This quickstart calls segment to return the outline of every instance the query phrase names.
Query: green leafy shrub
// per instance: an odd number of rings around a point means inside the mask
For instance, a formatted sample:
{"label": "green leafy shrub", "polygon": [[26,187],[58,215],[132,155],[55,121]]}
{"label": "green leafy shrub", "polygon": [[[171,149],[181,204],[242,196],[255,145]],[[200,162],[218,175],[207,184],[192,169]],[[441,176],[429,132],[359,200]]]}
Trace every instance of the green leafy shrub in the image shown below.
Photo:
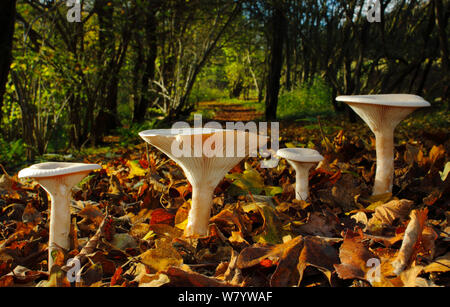
{"label": "green leafy shrub", "polygon": [[223,90],[217,88],[201,87],[197,87],[192,90],[192,92],[190,96],[190,102],[193,103],[205,101],[214,101],[226,98],[229,96],[227,92]]}
{"label": "green leafy shrub", "polygon": [[0,138],[0,164],[4,165],[8,169],[14,168],[19,165],[26,161],[26,145],[22,139],[18,139],[14,141],[9,142],[4,140]]}
{"label": "green leafy shrub", "polygon": [[323,80],[319,79],[315,79],[311,85],[303,85],[300,87],[289,92],[285,92],[280,95],[277,110],[277,117],[280,119],[288,119],[330,114],[333,110],[331,103],[331,90]]}

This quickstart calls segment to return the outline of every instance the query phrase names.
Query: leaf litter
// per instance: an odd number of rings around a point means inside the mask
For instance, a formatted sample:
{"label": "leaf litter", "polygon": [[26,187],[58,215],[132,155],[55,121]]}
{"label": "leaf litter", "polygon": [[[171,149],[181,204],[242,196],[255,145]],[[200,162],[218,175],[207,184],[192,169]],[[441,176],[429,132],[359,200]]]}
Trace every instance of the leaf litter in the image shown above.
{"label": "leaf litter", "polygon": [[[324,154],[325,160],[310,172],[310,198],[306,201],[295,200],[294,190],[295,174],[282,159],[276,168],[260,169],[258,158],[249,158],[236,166],[216,188],[208,237],[194,239],[183,237],[192,190],[180,168],[159,151],[140,144],[132,148],[117,148],[113,154],[95,154],[85,157],[84,161],[102,164],[102,170],[93,172],[73,190],[72,206],[71,249],[55,255],[55,264],[49,272],[47,261],[49,214],[49,200],[44,190],[32,180],[20,180],[5,173],[0,179],[0,286],[55,286],[128,287],[191,286],[201,287],[296,286],[450,286],[449,238],[450,227],[449,194],[450,190],[449,141],[439,145],[432,139],[433,132],[419,134],[400,128],[396,135],[402,143],[396,143],[394,193],[370,196],[374,177],[375,149],[371,138],[360,136],[361,131],[341,123],[331,134],[325,135],[323,130],[292,127],[287,123],[281,127],[280,147],[294,147],[303,144]],[[72,258],[79,259],[81,266],[80,280],[72,284],[66,277],[71,268],[66,261]]]}

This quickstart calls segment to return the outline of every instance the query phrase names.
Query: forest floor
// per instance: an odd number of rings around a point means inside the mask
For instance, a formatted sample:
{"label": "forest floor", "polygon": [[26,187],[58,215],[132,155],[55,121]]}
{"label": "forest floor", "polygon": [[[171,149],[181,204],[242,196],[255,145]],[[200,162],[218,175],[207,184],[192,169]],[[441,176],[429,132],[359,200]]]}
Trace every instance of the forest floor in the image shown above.
{"label": "forest floor", "polygon": [[[180,168],[164,154],[142,142],[125,146],[109,146],[74,154],[73,160],[101,164],[103,169],[91,173],[73,191],[71,249],[57,254],[51,274],[47,273],[48,217],[49,200],[46,193],[35,181],[18,179],[17,174],[3,175],[0,180],[0,286],[70,286],[65,273],[67,259],[79,256],[83,269],[78,286],[236,286],[240,287],[259,286],[450,286],[450,210],[449,118],[443,110],[413,113],[395,131],[395,175],[393,193],[371,197],[375,167],[374,136],[363,122],[350,123],[343,117],[280,121],[280,147],[308,147],[317,149],[325,158],[310,174],[310,198],[306,201],[294,200],[295,173],[283,159],[275,168],[261,168],[258,158],[248,158],[232,169],[216,188],[209,235],[198,239],[185,238],[183,234],[190,206],[191,188]],[[255,120],[262,114],[260,109],[246,104],[221,105],[215,102],[200,103],[203,109],[213,109],[212,118],[219,121]]]}
{"label": "forest floor", "polygon": [[264,115],[258,102],[254,100],[250,100],[245,102],[229,103],[224,103],[216,101],[208,101],[199,103],[197,109],[205,113],[210,115],[208,119],[221,122],[233,121],[237,122],[240,121],[244,122],[260,120]]}

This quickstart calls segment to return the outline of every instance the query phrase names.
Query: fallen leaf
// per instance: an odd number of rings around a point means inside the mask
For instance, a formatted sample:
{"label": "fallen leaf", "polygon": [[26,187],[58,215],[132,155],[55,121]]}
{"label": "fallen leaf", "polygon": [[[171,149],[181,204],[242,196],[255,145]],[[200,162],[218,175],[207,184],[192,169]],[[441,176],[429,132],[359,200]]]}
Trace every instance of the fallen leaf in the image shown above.
{"label": "fallen leaf", "polygon": [[342,264],[335,264],[334,266],[338,275],[342,279],[357,279],[366,280],[366,274],[369,268],[367,265],[369,259],[376,258],[376,257],[367,247],[363,242],[363,238],[359,234],[352,231],[348,230],[344,236],[344,240],[339,250],[339,257]]}
{"label": "fallen leaf", "polygon": [[333,237],[338,232],[339,226],[338,220],[336,217],[329,214],[325,215],[314,211],[308,215],[306,223],[302,225],[298,226],[297,230],[302,233],[312,235],[322,236],[329,237]]}
{"label": "fallen leaf", "polygon": [[417,248],[416,244],[420,239],[422,233],[428,210],[424,209],[425,210],[413,210],[410,215],[410,220],[404,234],[404,236],[401,247],[397,256],[392,265],[394,269],[394,274],[399,275],[408,266],[413,255]]}
{"label": "fallen leaf", "polygon": [[139,162],[140,161],[129,161],[131,160],[127,161],[126,166],[128,166],[129,170],[129,174],[127,178],[130,179],[134,178],[135,177],[141,177],[146,176],[147,172],[147,170],[142,168]]}
{"label": "fallen leaf", "polygon": [[166,224],[170,225],[174,223],[175,215],[170,213],[166,210],[162,208],[158,208],[158,209],[153,210],[150,215],[150,225],[159,224]]}
{"label": "fallen leaf", "polygon": [[339,258],[337,250],[332,246],[329,241],[325,240],[320,237],[305,237],[304,244],[299,257],[298,262],[297,268],[299,275],[298,286],[301,283],[305,269],[309,266],[314,267],[323,273],[327,278],[331,286],[331,276],[334,271],[334,264],[339,263]]}
{"label": "fallen leaf", "polygon": [[162,238],[155,241],[156,248],[148,250],[140,255],[141,261],[152,271],[156,272],[165,270],[172,266],[179,266],[183,263],[183,259],[175,248],[171,244],[169,240],[165,238]]}
{"label": "fallen leaf", "polygon": [[428,273],[433,272],[446,272],[450,271],[450,252],[447,252],[446,254],[442,256],[437,258],[431,263],[424,267],[424,272]]}
{"label": "fallen leaf", "polygon": [[450,162],[447,162],[445,165],[445,166],[442,172],[439,172],[441,177],[441,180],[445,182],[446,179],[450,171]]}
{"label": "fallen leaf", "polygon": [[375,212],[371,219],[369,219],[367,226],[371,232],[379,232],[382,228],[387,226],[391,226],[393,222],[397,219],[401,221],[408,215],[413,204],[413,201],[403,199],[401,200],[393,200],[385,204],[376,207]]}
{"label": "fallen leaf", "polygon": [[161,273],[167,275],[170,281],[167,285],[179,287],[232,287],[233,285],[227,282],[222,281],[218,279],[210,277],[194,272],[184,270],[180,268],[175,267],[171,267]]}

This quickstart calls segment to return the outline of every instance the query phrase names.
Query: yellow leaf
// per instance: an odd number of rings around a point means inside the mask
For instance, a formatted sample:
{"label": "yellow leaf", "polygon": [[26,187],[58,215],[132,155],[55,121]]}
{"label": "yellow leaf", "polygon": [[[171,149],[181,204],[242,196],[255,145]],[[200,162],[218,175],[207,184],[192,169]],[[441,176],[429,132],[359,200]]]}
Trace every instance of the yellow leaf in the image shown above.
{"label": "yellow leaf", "polygon": [[175,225],[175,227],[180,229],[183,230],[186,228],[188,221],[188,219],[185,219],[184,221]]}
{"label": "yellow leaf", "polygon": [[156,248],[154,249],[148,250],[141,255],[141,260],[147,267],[155,272],[161,271],[166,269],[172,266],[180,266],[183,264],[183,260],[178,252],[171,244],[170,240],[163,238],[159,239],[155,242]]}
{"label": "yellow leaf", "polygon": [[130,179],[136,177],[141,177],[146,176],[147,172],[145,169],[141,168],[138,162],[134,161],[127,161],[126,165],[129,167],[129,176],[126,178]]}
{"label": "yellow leaf", "polygon": [[286,143],[285,146],[288,148],[294,148],[298,147],[293,144],[294,143],[288,142],[290,143]]}

